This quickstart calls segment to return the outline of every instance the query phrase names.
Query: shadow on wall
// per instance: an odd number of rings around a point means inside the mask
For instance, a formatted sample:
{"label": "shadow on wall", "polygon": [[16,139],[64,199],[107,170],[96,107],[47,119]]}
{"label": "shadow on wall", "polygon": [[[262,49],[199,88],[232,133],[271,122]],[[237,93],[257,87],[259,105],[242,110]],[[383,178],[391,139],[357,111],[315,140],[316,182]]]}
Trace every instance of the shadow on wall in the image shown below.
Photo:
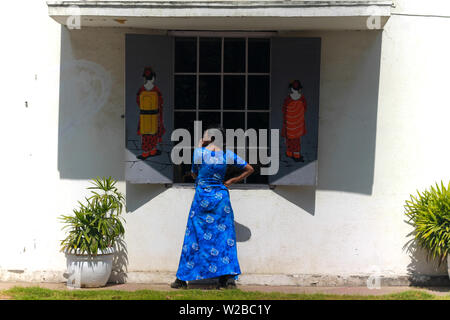
{"label": "shadow on wall", "polygon": [[[418,245],[414,238],[413,233],[407,235],[411,239],[404,245],[403,249],[408,255],[410,259],[410,262],[407,267],[408,278],[411,284],[419,286],[423,285],[436,286],[450,286],[450,280],[445,263],[439,266],[438,262],[435,260],[427,260],[427,252]],[[410,224],[407,220],[404,222]]]}
{"label": "shadow on wall", "polygon": [[126,200],[127,212],[134,212],[142,206],[149,202],[160,194],[166,191],[168,189],[164,185],[160,184],[133,184],[126,181]]}
{"label": "shadow on wall", "polygon": [[236,240],[238,242],[244,242],[248,241],[251,237],[251,230],[247,227],[235,221],[234,224],[235,224]]}
{"label": "shadow on wall", "polygon": [[127,283],[127,276],[128,268],[127,270],[128,262],[128,253],[125,241],[121,238],[115,245],[115,251],[113,259],[111,276],[108,281],[110,283]]}
{"label": "shadow on wall", "polygon": [[[126,182],[126,194],[127,212],[133,212],[138,209],[142,206],[149,202],[167,189],[164,185],[160,184],[133,184]],[[244,242],[249,240],[251,236],[251,232],[249,228],[235,221],[236,239],[239,242]]]}
{"label": "shadow on wall", "polygon": [[373,186],[379,86],[382,39],[382,32],[365,32],[363,40],[357,36],[352,41],[345,39],[345,34],[323,43],[322,54],[323,68],[321,78],[321,103],[319,113],[318,182],[318,189],[349,192],[371,195]]}
{"label": "shadow on wall", "polygon": [[308,186],[276,186],[273,190],[275,193],[297,206],[301,208],[305,211],[314,216],[315,212],[316,187]]}
{"label": "shadow on wall", "polygon": [[[110,61],[102,56],[102,51],[90,46],[103,46],[107,42],[89,43],[89,39],[97,32],[103,32],[96,29],[93,33],[87,29],[69,31],[66,27],[61,26],[61,49],[60,72],[58,142],[58,170],[62,179],[91,179],[98,176],[111,176],[118,180],[124,180],[123,156],[124,152],[124,120],[120,117],[123,113],[123,103],[118,103],[123,93],[117,93],[114,87],[122,87],[122,83],[114,83],[111,69],[115,62],[113,56]],[[81,51],[78,44],[82,44],[86,50]],[[109,50],[113,53],[118,50]]]}

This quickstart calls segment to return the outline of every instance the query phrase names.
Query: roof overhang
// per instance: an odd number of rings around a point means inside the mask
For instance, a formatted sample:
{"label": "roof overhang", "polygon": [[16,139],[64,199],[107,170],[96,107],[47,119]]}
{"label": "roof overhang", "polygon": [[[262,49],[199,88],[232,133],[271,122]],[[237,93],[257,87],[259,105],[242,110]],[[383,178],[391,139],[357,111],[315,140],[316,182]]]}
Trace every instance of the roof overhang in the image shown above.
{"label": "roof overhang", "polygon": [[390,16],[393,1],[379,0],[356,0],[350,1],[342,0],[326,1],[322,0],[308,1],[287,0],[273,1],[269,0],[251,1],[236,1],[232,0],[218,1],[103,1],[81,0],[79,1],[47,1],[50,16],[58,22],[64,25],[70,25],[75,18],[79,18],[80,27],[115,27],[142,28],[166,30],[248,30],[257,31],[278,30],[282,31],[309,30],[353,30],[382,29]]}

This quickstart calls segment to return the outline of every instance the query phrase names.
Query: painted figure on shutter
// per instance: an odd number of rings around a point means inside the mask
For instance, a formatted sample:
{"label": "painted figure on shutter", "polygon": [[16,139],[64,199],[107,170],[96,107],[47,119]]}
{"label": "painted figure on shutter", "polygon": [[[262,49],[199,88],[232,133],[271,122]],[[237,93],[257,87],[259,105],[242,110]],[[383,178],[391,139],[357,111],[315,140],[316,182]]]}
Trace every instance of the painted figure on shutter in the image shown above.
{"label": "painted figure on shutter", "polygon": [[281,136],[285,138],[286,146],[286,156],[294,159],[294,161],[304,161],[303,157],[301,154],[301,137],[306,134],[305,119],[305,114],[307,105],[306,100],[302,92],[302,83],[298,80],[294,80],[289,85],[289,95],[285,100],[282,108],[283,118],[283,124]]}
{"label": "painted figure on shutter", "polygon": [[154,83],[156,75],[151,67],[145,67],[143,74],[144,80],[144,85],[138,90],[136,100],[140,110],[138,129],[137,134],[141,136],[141,144],[142,154],[136,157],[139,159],[144,160],[150,157],[158,155],[162,152],[156,148],[158,143],[162,142],[162,137],[165,132],[163,120],[163,100],[162,95],[158,87]]}

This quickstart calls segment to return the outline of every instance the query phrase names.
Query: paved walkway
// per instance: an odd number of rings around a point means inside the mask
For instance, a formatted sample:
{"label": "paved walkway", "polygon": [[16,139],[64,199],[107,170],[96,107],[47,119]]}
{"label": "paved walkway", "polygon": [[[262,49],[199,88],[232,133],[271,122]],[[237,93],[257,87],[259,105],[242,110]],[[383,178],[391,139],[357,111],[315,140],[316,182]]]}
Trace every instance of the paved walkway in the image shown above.
{"label": "paved walkway", "polygon": [[[411,290],[418,290],[437,295],[450,295],[450,287],[428,287],[424,288],[401,286],[382,287],[379,289],[370,289],[366,287],[310,287],[288,286],[271,286],[249,285],[238,285],[238,289],[245,291],[275,292],[288,293],[304,293],[311,294],[316,293],[346,295],[380,295],[401,292]],[[97,290],[123,290],[128,291],[145,290],[143,289],[168,291],[177,290],[172,288],[167,284],[147,284],[128,283],[124,284],[108,284],[106,287],[94,289]],[[21,282],[0,282],[0,290],[6,290],[15,286],[27,287],[34,286],[38,286],[44,288],[62,290],[68,290],[65,283],[43,283]],[[201,289],[210,289],[214,287],[206,285],[197,285],[190,287]],[[95,290],[93,289],[82,289],[85,290]]]}

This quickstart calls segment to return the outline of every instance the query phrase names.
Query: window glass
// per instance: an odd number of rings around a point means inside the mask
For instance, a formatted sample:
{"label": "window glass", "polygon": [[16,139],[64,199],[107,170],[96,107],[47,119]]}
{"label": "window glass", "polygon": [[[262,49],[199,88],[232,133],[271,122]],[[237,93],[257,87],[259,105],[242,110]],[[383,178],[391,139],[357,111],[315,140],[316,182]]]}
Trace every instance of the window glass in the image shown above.
{"label": "window glass", "polygon": [[[269,112],[249,112],[247,115],[247,122],[248,128],[253,128],[258,132],[259,129],[266,129],[270,128],[269,123]],[[247,178],[246,181],[248,183],[260,184],[264,184],[268,183],[268,176],[264,176],[260,174],[260,169],[262,165],[259,158],[259,152],[257,152],[257,163],[252,165],[256,171],[252,175]],[[249,145],[249,142],[247,138],[247,156],[246,160],[249,161],[250,150],[258,151],[253,146]]]}
{"label": "window glass", "polygon": [[241,129],[245,130],[245,113],[243,112],[224,112],[223,115],[223,128],[226,129],[237,129],[241,128]]}
{"label": "window glass", "polygon": [[252,128],[256,130],[261,129],[265,129],[269,128],[269,112],[249,112],[247,115],[247,128]]}
{"label": "window glass", "polygon": [[201,75],[199,78],[199,108],[208,109],[220,109],[221,99],[220,100],[221,94],[221,81],[220,76]]}
{"label": "window glass", "polygon": [[200,48],[200,72],[221,72],[221,52],[222,38],[200,38],[200,44],[199,42]]}
{"label": "window glass", "polygon": [[[176,111],[174,114],[174,130],[177,129],[181,128],[186,129],[190,132],[192,138],[194,134],[194,122],[196,119],[196,112],[194,111]],[[193,141],[191,143],[193,146]],[[179,141],[176,141],[175,144]]]}
{"label": "window glass", "polygon": [[252,110],[259,109],[269,109],[270,103],[270,76],[264,76],[256,75],[258,76],[251,75],[253,76],[248,76],[248,109]]}
{"label": "window glass", "polygon": [[254,169],[254,173],[248,177],[246,179],[246,183],[257,184],[268,184],[268,176],[266,175],[262,175],[260,174],[262,165],[259,161],[259,158],[257,164],[252,164],[252,165]]}
{"label": "window glass", "polygon": [[175,75],[174,88],[175,100],[174,98],[175,109],[196,109],[196,75]]}
{"label": "window glass", "polygon": [[190,38],[180,37],[175,39],[175,72],[181,73],[182,72],[196,72],[197,67],[196,63],[197,57],[197,41],[195,37]]}
{"label": "window glass", "polygon": [[199,120],[202,121],[202,127],[205,128],[211,125],[221,124],[221,113],[219,112],[199,112]]}
{"label": "window glass", "polygon": [[174,168],[174,181],[178,183],[193,183],[195,182],[191,174],[191,168],[192,168],[190,164],[181,164],[179,165],[175,165]]}
{"label": "window glass", "polygon": [[257,38],[255,39],[248,39],[248,73],[270,73],[270,39],[265,39]]}
{"label": "window glass", "polygon": [[[176,111],[174,114],[174,129],[182,128],[187,129],[190,133],[192,138],[191,141],[191,151],[194,147],[193,134],[194,136],[194,122],[196,119],[196,112],[186,111]],[[181,164],[179,165],[174,165],[174,181],[178,183],[189,183],[194,182],[190,174],[191,168],[191,164]],[[183,154],[184,150],[180,150],[180,156],[184,155]],[[174,141],[174,144],[176,144],[180,141]]]}
{"label": "window glass", "polygon": [[245,38],[224,38],[224,72],[229,73],[245,73],[245,49],[246,43]]}
{"label": "window glass", "polygon": [[224,89],[223,96],[223,109],[232,109],[234,110],[245,109],[245,76],[232,76],[224,75],[223,91]]}

